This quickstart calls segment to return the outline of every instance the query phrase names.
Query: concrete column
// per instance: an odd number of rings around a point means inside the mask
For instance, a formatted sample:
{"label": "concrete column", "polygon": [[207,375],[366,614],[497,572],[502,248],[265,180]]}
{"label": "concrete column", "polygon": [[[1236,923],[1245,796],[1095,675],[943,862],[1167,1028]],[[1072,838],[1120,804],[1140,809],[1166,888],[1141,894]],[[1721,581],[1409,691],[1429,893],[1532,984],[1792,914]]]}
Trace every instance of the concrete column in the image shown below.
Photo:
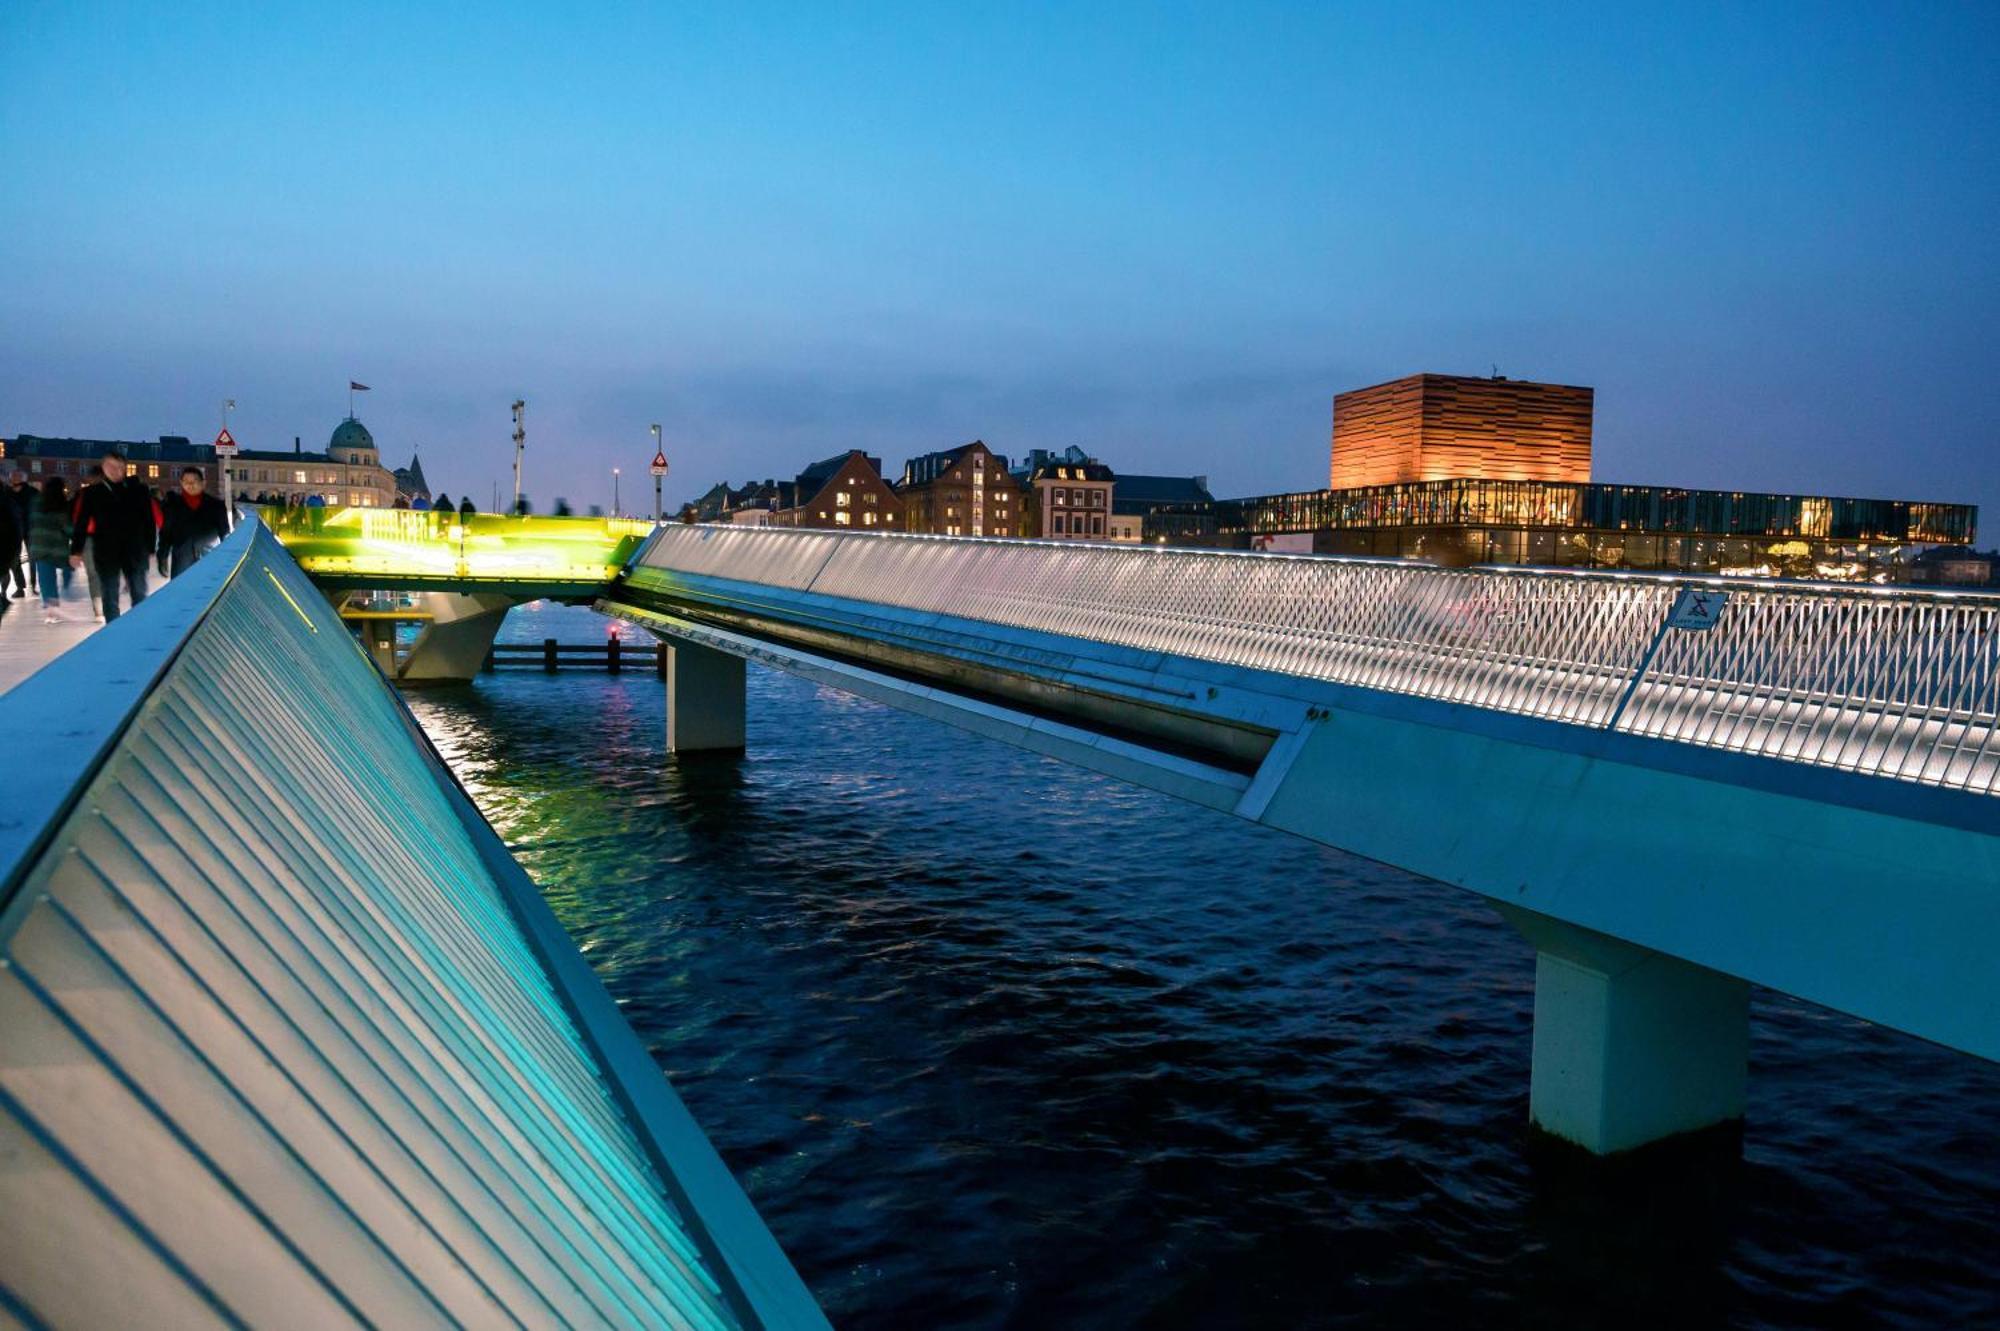
{"label": "concrete column", "polygon": [[1744,1113],[1748,1042],[1748,985],[1741,980],[1533,912],[1502,906],[1501,913],[1537,948],[1530,1119],[1546,1131],[1602,1156],[1631,1149],[1672,1136],[1741,1119]]}
{"label": "concrete column", "polygon": [[471,595],[438,592],[424,594],[423,602],[433,617],[414,643],[399,678],[404,683],[468,682],[477,674],[514,600],[508,596],[486,593]]}
{"label": "concrete column", "polygon": [[740,657],[698,645],[669,641],[667,645],[666,684],[666,744],[669,754],[708,751],[742,751],[745,746],[745,661]]}
{"label": "concrete column", "polygon": [[363,644],[370,658],[386,677],[393,680],[396,676],[395,641],[395,622],[390,620],[364,620],[360,626]]}

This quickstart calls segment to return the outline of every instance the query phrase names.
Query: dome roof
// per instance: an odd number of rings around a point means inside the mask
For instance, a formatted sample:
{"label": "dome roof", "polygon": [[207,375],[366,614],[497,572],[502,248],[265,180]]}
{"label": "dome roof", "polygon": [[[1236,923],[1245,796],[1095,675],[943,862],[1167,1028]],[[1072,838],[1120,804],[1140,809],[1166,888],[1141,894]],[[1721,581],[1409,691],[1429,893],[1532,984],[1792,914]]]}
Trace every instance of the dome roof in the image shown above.
{"label": "dome roof", "polygon": [[376,445],[368,429],[355,418],[350,416],[339,424],[333,432],[328,446],[329,452],[340,449],[376,449]]}

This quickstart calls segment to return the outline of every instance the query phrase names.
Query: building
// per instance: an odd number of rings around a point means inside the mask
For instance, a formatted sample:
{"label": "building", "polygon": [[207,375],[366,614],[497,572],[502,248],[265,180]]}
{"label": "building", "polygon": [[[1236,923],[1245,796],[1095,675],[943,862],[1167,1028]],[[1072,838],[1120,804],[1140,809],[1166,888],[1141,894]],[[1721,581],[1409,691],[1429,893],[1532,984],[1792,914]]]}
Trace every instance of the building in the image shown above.
{"label": "building", "polygon": [[433,496],[423,472],[419,458],[413,453],[409,467],[396,469],[393,473],[397,499],[409,505],[421,500],[428,506]]}
{"label": "building", "polygon": [[881,475],[881,460],[858,450],[851,450],[816,463],[800,473],[785,500],[785,505],[773,511],[768,525],[796,527],[902,530],[901,501]]}
{"label": "building", "polygon": [[1961,587],[1985,587],[2000,581],[2000,555],[1979,552],[1962,546],[1945,546],[1927,550],[1913,559],[1905,574],[1906,580],[1912,583]]}
{"label": "building", "polygon": [[1474,479],[1585,482],[1591,480],[1591,440],[1594,392],[1589,388],[1507,379],[1418,374],[1335,396],[1328,485],[1336,490],[1441,480]]}
{"label": "building", "polygon": [[1029,478],[1022,535],[1045,539],[1108,540],[1116,477],[1109,467],[1094,461],[1077,462],[1063,461],[1038,467]]}
{"label": "building", "polygon": [[907,460],[902,482],[897,488],[904,516],[904,531],[955,536],[1011,536],[1019,532],[1024,510],[1022,486],[1008,473],[1006,457],[993,453],[981,440],[956,448]]}
{"label": "building", "polygon": [[304,452],[296,436],[292,452],[242,449],[230,465],[237,494],[259,502],[305,502],[315,497],[328,506],[393,507],[398,491],[397,476],[383,466],[371,433],[352,415],[335,427],[325,452]]}
{"label": "building", "polygon": [[191,465],[202,469],[206,488],[219,494],[219,469],[212,445],[192,443],[186,436],[162,435],[155,441],[129,441],[44,437],[25,434],[0,442],[0,472],[10,473],[18,466],[37,483],[50,476],[63,477],[73,490],[107,452],[116,452],[127,460],[132,474],[156,490],[166,491],[174,488],[183,469]]}
{"label": "building", "polygon": [[1144,518],[1157,508],[1178,505],[1213,503],[1213,496],[1208,489],[1206,476],[1182,477],[1141,475],[1121,472],[1117,475],[1108,534],[1113,541],[1136,542],[1143,538]]}

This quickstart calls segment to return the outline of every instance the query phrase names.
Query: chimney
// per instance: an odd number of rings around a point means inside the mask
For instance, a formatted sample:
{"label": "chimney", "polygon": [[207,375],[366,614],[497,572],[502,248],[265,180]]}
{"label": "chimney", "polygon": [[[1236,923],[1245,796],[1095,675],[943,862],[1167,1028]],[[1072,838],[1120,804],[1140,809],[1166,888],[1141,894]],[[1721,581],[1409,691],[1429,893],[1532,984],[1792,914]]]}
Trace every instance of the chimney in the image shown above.
{"label": "chimney", "polygon": [[295,456],[300,454],[301,450],[301,440],[299,436],[295,436],[294,443],[294,448]]}

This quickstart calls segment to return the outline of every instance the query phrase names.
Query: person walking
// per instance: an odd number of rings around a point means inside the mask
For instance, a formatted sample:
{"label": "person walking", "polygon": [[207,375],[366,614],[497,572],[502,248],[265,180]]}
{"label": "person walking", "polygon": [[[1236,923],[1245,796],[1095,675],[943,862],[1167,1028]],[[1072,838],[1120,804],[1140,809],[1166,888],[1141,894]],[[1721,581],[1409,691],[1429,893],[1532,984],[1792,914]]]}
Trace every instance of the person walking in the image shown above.
{"label": "person walking", "polygon": [[29,528],[27,542],[29,557],[35,571],[46,624],[62,623],[60,604],[71,583],[72,570],[67,558],[70,535],[73,529],[70,500],[65,482],[59,477],[49,477],[44,481]]}
{"label": "person walking", "polygon": [[[4,559],[6,568],[18,569],[25,533],[16,509],[9,496],[0,501],[0,559]],[[10,603],[5,572],[0,570],[0,610],[4,610]]]}
{"label": "person walking", "polygon": [[[88,584],[88,593],[94,619],[102,619],[101,581],[94,555],[94,541],[87,531],[83,554],[83,562]],[[102,465],[92,463],[71,502],[72,523],[79,520],[85,496],[94,488],[102,488],[104,484]]]}
{"label": "person walking", "polygon": [[222,499],[205,491],[205,477],[201,468],[191,466],[183,469],[178,493],[163,503],[164,516],[159,539],[158,569],[163,576],[178,577],[225,537],[232,527]]}
{"label": "person walking", "polygon": [[4,595],[8,573],[16,584],[14,599],[22,599],[26,596],[27,581],[22,560],[22,551],[39,495],[30,485],[27,472],[16,467],[10,477],[5,498],[12,511],[14,529],[17,533],[16,544],[5,551],[7,558],[5,571],[0,571],[0,595]]}
{"label": "person walking", "polygon": [[118,616],[121,579],[129,595],[129,604],[135,607],[146,597],[148,566],[156,551],[162,516],[158,505],[143,482],[127,475],[126,461],[115,452],[106,452],[101,461],[104,484],[86,488],[73,525],[70,545],[72,565],[81,566],[86,541],[93,545],[92,557],[98,572],[104,619],[108,623]]}

